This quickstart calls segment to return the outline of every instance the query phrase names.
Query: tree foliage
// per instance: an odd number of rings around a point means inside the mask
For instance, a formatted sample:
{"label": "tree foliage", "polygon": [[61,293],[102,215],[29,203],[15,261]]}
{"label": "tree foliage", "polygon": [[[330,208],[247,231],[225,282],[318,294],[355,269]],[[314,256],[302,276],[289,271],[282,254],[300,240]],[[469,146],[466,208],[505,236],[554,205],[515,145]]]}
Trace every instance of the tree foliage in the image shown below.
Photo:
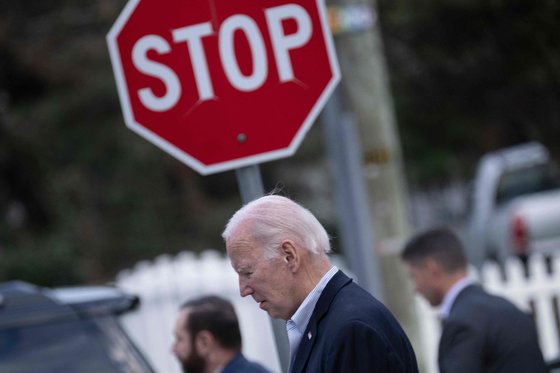
{"label": "tree foliage", "polygon": [[474,162],[483,152],[530,140],[538,140],[547,145],[558,158],[560,150],[556,142],[560,135],[560,28],[557,21],[560,14],[560,3],[553,0],[538,1],[522,0],[431,0],[419,2],[406,0],[396,1],[380,0],[379,4],[380,20],[383,28],[387,57],[390,69],[407,166],[419,180],[428,180],[444,176],[455,170],[467,170],[463,177],[470,174]]}

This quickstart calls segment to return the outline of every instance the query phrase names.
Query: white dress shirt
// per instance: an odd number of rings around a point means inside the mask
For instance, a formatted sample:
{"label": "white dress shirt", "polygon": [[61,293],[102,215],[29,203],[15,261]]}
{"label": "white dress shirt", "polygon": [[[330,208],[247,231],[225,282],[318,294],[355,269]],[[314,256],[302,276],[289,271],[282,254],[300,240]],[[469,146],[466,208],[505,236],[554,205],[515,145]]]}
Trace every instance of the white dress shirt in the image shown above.
{"label": "white dress shirt", "polygon": [[473,278],[465,277],[455,283],[445,295],[439,310],[439,314],[442,320],[444,320],[449,317],[450,312],[453,305],[457,297],[462,290],[476,281]]}
{"label": "white dress shirt", "polygon": [[314,289],[310,292],[294,314],[291,319],[288,320],[286,324],[290,349],[290,372],[301,339],[313,312],[317,302],[322,292],[327,284],[338,271],[337,267],[333,266],[321,279],[317,284]]}

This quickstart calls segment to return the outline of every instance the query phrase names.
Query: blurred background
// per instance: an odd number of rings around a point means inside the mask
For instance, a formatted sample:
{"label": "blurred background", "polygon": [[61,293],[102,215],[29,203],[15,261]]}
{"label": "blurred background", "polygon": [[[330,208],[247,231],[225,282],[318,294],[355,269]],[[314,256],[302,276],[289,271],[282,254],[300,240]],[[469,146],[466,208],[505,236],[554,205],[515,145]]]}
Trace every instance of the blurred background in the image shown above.
{"label": "blurred background", "polygon": [[[119,102],[105,37],[126,2],[122,0],[21,0],[0,2],[0,281],[16,278],[47,286],[111,281],[119,271],[147,258],[184,251],[224,250],[220,235],[227,218],[242,204],[234,171],[202,177],[125,127]],[[408,225],[416,229],[443,222],[462,228],[469,208],[467,195],[479,160],[484,153],[535,139],[546,146],[555,160],[560,156],[560,24],[560,4],[553,0],[531,1],[445,0],[431,1],[381,0],[374,4],[375,35],[380,35],[376,56],[387,66],[384,73],[395,118],[393,125],[400,145]],[[320,217],[339,246],[337,214],[322,125],[319,121],[309,132],[295,156],[260,165],[266,191],[276,188],[305,204]],[[364,31],[334,35],[343,73],[341,94],[351,112],[353,93],[343,54]],[[383,206],[383,197],[376,196],[371,204]],[[353,59],[357,70],[362,59]],[[332,5],[344,5],[350,1],[338,1]]]}

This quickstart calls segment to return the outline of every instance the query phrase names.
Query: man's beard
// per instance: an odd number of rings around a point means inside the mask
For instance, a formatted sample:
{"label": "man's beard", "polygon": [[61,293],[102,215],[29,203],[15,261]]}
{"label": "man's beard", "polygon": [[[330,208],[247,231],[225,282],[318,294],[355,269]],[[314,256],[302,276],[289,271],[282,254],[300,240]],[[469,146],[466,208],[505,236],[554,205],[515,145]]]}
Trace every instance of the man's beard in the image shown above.
{"label": "man's beard", "polygon": [[204,359],[200,357],[193,348],[190,355],[189,355],[186,360],[180,360],[181,365],[184,373],[203,373],[206,365]]}

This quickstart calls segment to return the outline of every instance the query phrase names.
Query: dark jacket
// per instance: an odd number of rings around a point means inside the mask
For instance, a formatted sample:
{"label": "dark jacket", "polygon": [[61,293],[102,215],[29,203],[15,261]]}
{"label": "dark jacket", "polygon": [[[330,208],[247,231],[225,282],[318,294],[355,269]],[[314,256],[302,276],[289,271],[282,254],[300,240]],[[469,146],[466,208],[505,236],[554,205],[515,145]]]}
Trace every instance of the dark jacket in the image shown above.
{"label": "dark jacket", "polygon": [[533,373],[548,372],[538,342],[537,332],[532,318],[520,310],[504,298],[492,295],[486,292],[479,285],[469,285],[459,293],[451,309],[449,317],[444,321],[442,336],[440,341],[438,361],[441,373],[471,373],[476,372]]}
{"label": "dark jacket", "polygon": [[259,364],[255,362],[252,362],[248,360],[240,353],[231,360],[223,369],[222,373],[269,373],[269,371]]}
{"label": "dark jacket", "polygon": [[406,335],[396,320],[384,305],[339,270],[325,287],[317,303],[301,340],[292,368],[293,373],[333,372],[356,373],[362,372],[397,373],[418,372],[416,358],[412,347]]}

